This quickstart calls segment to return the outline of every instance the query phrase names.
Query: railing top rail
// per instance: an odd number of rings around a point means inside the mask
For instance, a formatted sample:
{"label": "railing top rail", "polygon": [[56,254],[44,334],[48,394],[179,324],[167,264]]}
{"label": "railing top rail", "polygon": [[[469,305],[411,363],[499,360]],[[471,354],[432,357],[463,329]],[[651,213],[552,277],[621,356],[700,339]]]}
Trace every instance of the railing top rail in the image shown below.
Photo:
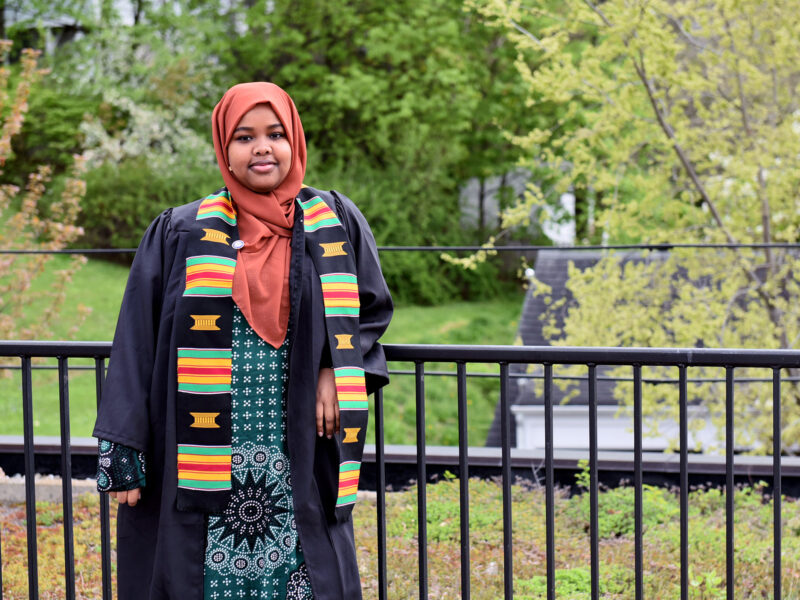
{"label": "railing top rail", "polygon": [[50,341],[16,340],[0,340],[0,357],[17,357],[21,356],[44,357],[107,358],[110,354],[111,342],[89,341]]}
{"label": "railing top rail", "polygon": [[479,362],[577,364],[662,366],[716,366],[781,368],[800,367],[800,350],[774,349],[654,348],[519,346],[461,345],[404,345],[386,344],[384,348],[388,359],[396,361]]}
{"label": "railing top rail", "polygon": [[[780,368],[800,367],[800,350],[778,349],[661,348],[575,347],[541,346],[457,345],[386,344],[384,348],[388,359],[396,361],[455,362],[491,363],[531,363],[662,366],[718,366]],[[109,357],[112,342],[60,341],[24,341],[0,340],[0,356],[9,357],[18,356],[55,357],[63,356],[96,358]]]}

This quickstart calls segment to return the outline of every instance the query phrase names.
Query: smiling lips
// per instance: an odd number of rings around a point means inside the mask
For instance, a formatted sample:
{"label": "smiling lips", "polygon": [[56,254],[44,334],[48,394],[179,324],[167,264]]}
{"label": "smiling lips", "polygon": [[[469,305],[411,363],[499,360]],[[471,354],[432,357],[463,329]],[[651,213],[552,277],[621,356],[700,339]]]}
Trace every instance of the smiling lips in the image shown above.
{"label": "smiling lips", "polygon": [[249,168],[254,171],[262,174],[271,172],[277,165],[277,162],[265,161],[257,161],[249,165]]}

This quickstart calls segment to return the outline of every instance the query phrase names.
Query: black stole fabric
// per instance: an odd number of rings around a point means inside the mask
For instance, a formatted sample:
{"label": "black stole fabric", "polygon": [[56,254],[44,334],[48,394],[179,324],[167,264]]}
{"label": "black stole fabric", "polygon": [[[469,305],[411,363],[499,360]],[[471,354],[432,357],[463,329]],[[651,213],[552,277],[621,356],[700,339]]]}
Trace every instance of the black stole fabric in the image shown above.
{"label": "black stole fabric", "polygon": [[[186,287],[176,309],[178,368],[177,418],[178,468],[177,509],[183,511],[222,512],[227,505],[231,490],[231,367],[235,351],[232,347],[232,284],[237,251],[241,244],[230,194],[224,189],[205,198],[200,204],[187,253]],[[338,521],[350,515],[355,501],[368,417],[366,388],[359,339],[359,304],[355,262],[345,229],[330,205],[311,188],[303,188],[297,199],[303,211],[305,243],[321,281],[325,306],[326,326],[340,409],[341,434],[336,437],[340,451],[339,488],[335,511]]]}

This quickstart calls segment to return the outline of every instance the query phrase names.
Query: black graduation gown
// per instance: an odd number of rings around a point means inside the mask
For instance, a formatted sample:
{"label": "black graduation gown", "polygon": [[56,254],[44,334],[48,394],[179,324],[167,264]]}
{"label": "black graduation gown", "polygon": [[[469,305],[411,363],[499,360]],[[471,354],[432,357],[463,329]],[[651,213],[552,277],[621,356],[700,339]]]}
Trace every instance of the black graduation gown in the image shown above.
{"label": "black graduation gown", "polygon": [[[147,452],[147,484],[136,507],[120,505],[118,516],[118,587],[120,600],[202,599],[207,517],[203,514],[176,510],[177,470],[176,418],[177,360],[174,319],[177,301],[184,292],[187,242],[197,214],[199,201],[163,212],[146,230],[132,265],[115,334],[109,366],[93,435]],[[287,393],[287,442],[291,465],[294,508],[300,540],[316,600],[360,599],[361,593],[351,517],[337,523],[334,513],[338,489],[338,441],[316,436],[315,408],[318,371],[327,351],[321,282],[305,246],[302,211],[297,210],[293,231],[290,279],[291,309],[289,325],[291,339]],[[340,218],[348,234],[356,258],[360,303],[360,336],[368,394],[389,382],[384,356],[378,339],[388,326],[392,312],[392,301],[380,269],[374,238],[362,214],[349,199],[342,197]]]}

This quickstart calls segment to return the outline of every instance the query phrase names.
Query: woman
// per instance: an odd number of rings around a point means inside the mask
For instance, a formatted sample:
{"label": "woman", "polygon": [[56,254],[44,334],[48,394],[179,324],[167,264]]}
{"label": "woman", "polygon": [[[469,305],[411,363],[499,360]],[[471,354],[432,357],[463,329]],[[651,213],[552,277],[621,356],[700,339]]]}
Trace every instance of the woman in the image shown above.
{"label": "woman", "polygon": [[226,187],[202,200],[164,211],[149,227],[136,254],[124,297],[94,434],[101,441],[98,486],[120,500],[118,516],[119,599],[313,598],[317,600],[361,597],[351,518],[366,430],[366,395],[389,382],[383,352],[377,340],[389,324],[393,306],[380,269],[373,236],[361,213],[347,198],[302,186],[307,156],[301,120],[289,95],[269,82],[234,85],[221,99],[212,116],[214,147]]}

